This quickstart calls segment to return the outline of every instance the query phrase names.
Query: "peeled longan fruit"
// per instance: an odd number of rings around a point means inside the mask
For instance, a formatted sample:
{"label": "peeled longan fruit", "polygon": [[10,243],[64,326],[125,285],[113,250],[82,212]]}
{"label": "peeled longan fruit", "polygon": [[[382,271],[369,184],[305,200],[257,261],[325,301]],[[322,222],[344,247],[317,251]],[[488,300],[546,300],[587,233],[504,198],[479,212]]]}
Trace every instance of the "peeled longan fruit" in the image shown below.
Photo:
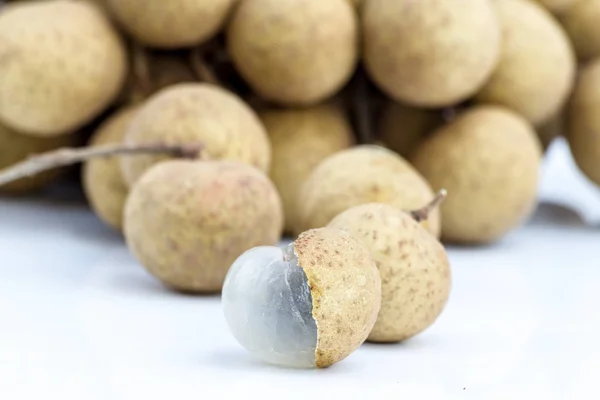
{"label": "peeled longan fruit", "polygon": [[600,116],[598,112],[600,105],[600,58],[583,67],[581,71],[566,113],[566,135],[574,160],[581,171],[595,184],[600,185]]}
{"label": "peeled longan fruit", "polygon": [[0,92],[0,120],[17,130],[39,136],[51,136],[74,131],[87,123],[104,110],[117,96],[124,82],[127,68],[125,50],[120,38],[103,12],[93,3],[67,0],[49,0],[28,2],[4,9],[0,15]]}
{"label": "peeled longan fruit", "polygon": [[433,133],[417,150],[411,158],[412,163],[432,186],[446,189],[450,195],[441,206],[442,222],[442,239],[451,242],[473,244],[486,244],[500,239],[531,214],[536,202],[541,156],[541,145],[532,127],[523,117],[503,107],[481,105],[465,111],[450,123]]}
{"label": "peeled longan fruit", "polygon": [[364,342],[375,323],[381,303],[381,278],[371,255],[356,239],[344,232],[329,228],[319,228],[302,233],[297,240],[285,248],[261,246],[247,251],[236,260],[228,272],[223,289],[222,298],[224,315],[233,335],[241,345],[254,355],[267,362],[291,367],[310,368],[320,368],[327,367],[346,358]]}
{"label": "peeled longan fruit", "polygon": [[260,117],[266,128],[272,144],[273,155],[270,172],[270,176],[279,191],[283,202],[285,218],[285,231],[290,232],[295,231],[298,224],[298,206],[297,201],[302,184],[318,163],[328,156],[340,150],[347,148],[354,143],[352,129],[346,117],[340,108],[328,104],[306,109],[290,109],[282,110],[272,109],[261,113]]}
{"label": "peeled longan fruit", "polygon": [[[78,135],[63,135],[55,137],[38,137],[22,134],[0,123],[0,169],[9,167],[33,155],[73,145],[78,144]],[[5,193],[12,193],[16,194],[30,192],[42,188],[61,175],[61,173],[65,169],[53,169],[25,178],[21,179],[0,187],[0,192]]]}
{"label": "peeled longan fruit", "polygon": [[382,301],[376,324],[369,335],[368,340],[374,342],[398,342],[412,337],[422,332],[431,326],[442,312],[448,300],[451,287],[451,274],[449,262],[442,244],[407,213],[397,208],[386,204],[370,203],[351,208],[338,215],[329,223],[328,227],[343,230],[353,236],[369,250],[376,262],[382,280]]}
{"label": "peeled longan fruit", "polygon": [[596,0],[580,0],[561,15],[560,20],[572,43],[578,58],[583,62],[589,61],[600,56],[600,27],[597,25],[600,18],[600,1]]}
{"label": "peeled longan fruit", "polygon": [[152,1],[144,0],[107,0],[110,10],[126,31],[138,41],[146,46],[160,48],[180,48],[198,45],[212,37],[221,29],[235,1],[231,0],[172,0],[166,1],[156,0]]}
{"label": "peeled longan fruit", "polygon": [[408,157],[418,146],[421,141],[431,132],[443,124],[444,120],[441,111],[427,109],[417,108],[393,101],[389,101],[384,108],[379,123],[379,138],[384,145],[404,157]]}
{"label": "peeled longan fruit", "polygon": [[480,102],[501,105],[511,109],[522,115],[534,125],[541,125],[555,115],[566,101],[573,86],[576,66],[574,54],[566,34],[555,19],[539,5],[527,0],[496,0],[495,4],[503,30],[502,53],[499,64],[491,78],[476,97]]}
{"label": "peeled longan fruit", "polygon": [[[266,172],[270,166],[271,152],[269,140],[264,126],[254,111],[236,95],[226,90],[213,85],[202,83],[182,83],[160,90],[143,103],[130,124],[125,137],[125,143],[132,145],[146,143],[151,144],[155,143],[178,144],[182,143],[199,142],[203,144],[202,156],[214,159],[236,160],[248,163]],[[169,157],[148,154],[133,157],[121,157],[121,167],[126,182],[130,186],[152,165]]]}
{"label": "peeled longan fruit", "polygon": [[500,28],[494,10],[492,0],[481,0],[471,1],[463,8],[452,1],[442,0],[365,0],[361,11],[365,68],[380,89],[396,100],[420,107],[441,107],[455,104],[472,96],[478,91],[493,72],[500,54]]}
{"label": "peeled longan fruit", "polygon": [[[83,166],[82,173],[82,183],[84,191],[92,209],[99,218],[108,225],[117,230],[122,230],[123,209],[129,190],[123,179],[118,158],[114,157],[100,158],[87,161]],[[128,126],[138,108],[133,106],[117,111],[101,124],[94,133],[89,144],[93,146],[122,143]]]}
{"label": "peeled longan fruit", "polygon": [[227,31],[227,44],[228,50],[239,73],[260,96],[268,100],[286,105],[304,105],[315,104],[332,96],[344,86],[350,78],[358,61],[358,26],[356,13],[346,0],[315,1],[311,0],[246,0],[240,2],[229,24]]}
{"label": "peeled longan fruit", "polygon": [[212,161],[170,160],[156,165],[149,169],[131,189],[125,208],[124,229],[126,241],[132,253],[147,270],[167,286],[181,291],[196,292],[220,292],[226,274],[233,261],[245,251],[253,247],[263,245],[274,245],[279,241],[283,225],[283,215],[281,201],[275,187],[266,175],[250,165],[232,161]]}
{"label": "peeled longan fruit", "polygon": [[[362,204],[376,202],[389,204],[402,209],[413,209],[421,206],[434,196],[433,190],[425,179],[404,159],[392,151],[382,147],[371,145],[360,145],[336,153],[326,158],[316,166],[303,185],[298,200],[300,220],[298,233],[308,229],[326,226],[336,215],[349,208]],[[440,233],[440,219],[439,210],[435,210],[427,221],[428,228],[435,236]]]}

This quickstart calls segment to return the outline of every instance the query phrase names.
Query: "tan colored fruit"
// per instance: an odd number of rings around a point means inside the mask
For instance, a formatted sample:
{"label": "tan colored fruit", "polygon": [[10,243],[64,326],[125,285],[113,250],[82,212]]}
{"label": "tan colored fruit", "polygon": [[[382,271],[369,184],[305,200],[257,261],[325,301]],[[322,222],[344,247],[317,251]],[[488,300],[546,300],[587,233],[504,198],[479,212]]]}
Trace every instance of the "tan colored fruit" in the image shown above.
{"label": "tan colored fruit", "polygon": [[580,0],[561,15],[561,20],[562,24],[570,38],[580,61],[585,62],[600,56],[600,27],[598,23],[600,19],[600,1],[596,0]]}
{"label": "tan colored fruit", "polygon": [[315,1],[311,0],[245,0],[239,4],[228,27],[227,35],[228,49],[235,65],[240,73],[257,93],[266,99],[287,105],[304,105],[315,104],[332,96],[342,88],[350,78],[358,61],[358,26],[356,14],[346,0]]}
{"label": "tan colored fruit", "polygon": [[585,66],[581,71],[567,111],[566,120],[566,134],[574,160],[579,168],[591,181],[600,186],[600,116],[598,112],[600,105],[600,58]]}
{"label": "tan colored fruit", "polygon": [[201,44],[211,38],[221,29],[233,6],[235,0],[178,0],[160,1],[134,0],[106,0],[113,15],[122,25],[124,29],[138,41],[146,46],[160,48],[179,48],[190,47]]}
{"label": "tan colored fruit", "polygon": [[126,241],[133,254],[150,273],[168,286],[182,291],[199,292],[216,292],[220,290],[229,267],[236,258],[252,247],[263,245],[275,245],[280,238],[283,226],[283,215],[281,201],[274,185],[262,172],[247,164],[230,161],[209,161],[171,160],[156,165],[146,172],[131,190],[125,207],[124,230]]}
{"label": "tan colored fruit", "polygon": [[260,116],[270,136],[273,152],[270,175],[282,198],[285,216],[285,231],[294,232],[298,226],[298,196],[303,183],[318,163],[328,156],[336,152],[347,148],[354,143],[352,129],[346,117],[339,108],[329,105],[323,105],[306,109],[280,110],[274,109],[262,112]]}
{"label": "tan colored fruit", "polygon": [[[271,157],[270,145],[266,130],[255,112],[238,97],[227,90],[206,83],[182,83],[165,88],[151,96],[140,108],[130,125],[126,135],[125,142],[132,145],[146,143],[150,144],[158,142],[172,144],[199,142],[204,146],[202,152],[203,158],[236,160],[251,164],[266,172],[269,168]],[[152,165],[170,157],[151,155],[142,155],[134,157],[121,157],[121,166],[126,183],[130,186]]]}
{"label": "tan colored fruit", "polygon": [[365,341],[374,325],[381,305],[381,278],[371,255],[355,238],[341,231],[329,228],[321,228],[303,232],[294,243],[294,249],[300,265],[306,274],[313,299],[313,316],[317,324],[318,340],[316,351],[316,366],[320,368],[329,366],[347,357]]}
{"label": "tan colored fruit", "polygon": [[[424,178],[404,159],[392,151],[382,147],[371,145],[362,145],[341,151],[326,158],[314,169],[302,187],[298,202],[300,218],[299,232],[325,226],[337,215],[348,208],[366,203],[376,202],[389,204],[407,210],[417,208],[429,201],[434,195],[433,190]],[[435,235],[440,235],[440,217],[439,210],[435,210],[427,222],[428,229]]]}
{"label": "tan colored fruit", "polygon": [[[30,156],[68,146],[72,146],[78,144],[79,135],[63,135],[55,137],[38,137],[21,134],[6,126],[0,123],[0,169],[7,168],[13,165],[24,160]],[[0,192],[5,193],[21,193],[30,192],[42,188],[60,176],[63,169],[52,169],[11,183],[0,187]]]}
{"label": "tan colored fruit", "polygon": [[433,187],[445,188],[450,194],[441,206],[442,220],[442,238],[450,242],[480,244],[493,242],[500,239],[530,215],[536,203],[541,155],[541,145],[533,129],[528,122],[516,113],[499,106],[477,106],[462,113],[452,122],[437,131],[419,147],[411,159],[412,163]]}
{"label": "tan colored fruit", "polygon": [[329,223],[328,227],[344,230],[353,236],[369,250],[376,261],[382,279],[382,302],[376,323],[368,338],[370,342],[395,342],[405,340],[422,332],[431,326],[442,312],[449,297],[451,285],[451,274],[449,262],[442,244],[407,213],[390,205],[375,203],[370,203],[351,208],[338,215]]}
{"label": "tan colored fruit", "polygon": [[535,0],[542,5],[547,9],[554,14],[559,15],[569,10],[578,0]]}
{"label": "tan colored fruit", "polygon": [[383,110],[379,124],[379,138],[384,145],[404,157],[409,157],[423,139],[434,130],[443,124],[444,120],[441,112],[437,110],[422,109],[409,106],[393,101],[389,101]]}
{"label": "tan colored fruit", "polygon": [[468,6],[463,7],[446,0],[366,0],[362,8],[362,25],[365,66],[371,77],[380,88],[395,100],[422,107],[439,107],[452,105],[473,96],[491,75],[497,63],[500,52],[500,28],[493,7],[493,0],[470,1]]}
{"label": "tan colored fruit", "polygon": [[566,34],[549,12],[536,3],[526,0],[495,0],[496,7],[503,29],[502,54],[499,64],[491,78],[476,97],[481,102],[505,106],[522,115],[534,125],[542,125],[555,115],[567,100],[573,85],[576,67],[574,54]]}
{"label": "tan colored fruit", "polygon": [[[129,189],[123,179],[118,158],[111,157],[109,158],[100,158],[88,161],[83,165],[82,174],[82,183],[84,191],[92,209],[101,220],[116,230],[122,230],[123,210]],[[137,107],[127,107],[116,112],[101,124],[93,135],[90,141],[91,146],[122,143],[128,126],[137,111]]]}
{"label": "tan colored fruit", "polygon": [[5,9],[0,15],[0,118],[6,124],[20,131],[40,136],[52,136],[77,130],[99,114],[115,99],[124,82],[127,68],[125,50],[118,35],[103,12],[92,3],[66,0],[51,0],[26,3]]}

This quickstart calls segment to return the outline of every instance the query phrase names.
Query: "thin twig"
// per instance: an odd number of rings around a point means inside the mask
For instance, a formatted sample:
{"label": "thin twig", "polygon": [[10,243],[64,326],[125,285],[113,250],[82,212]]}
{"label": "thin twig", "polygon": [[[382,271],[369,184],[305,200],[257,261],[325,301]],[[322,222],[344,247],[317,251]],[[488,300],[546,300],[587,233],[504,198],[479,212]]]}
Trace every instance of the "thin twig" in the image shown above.
{"label": "thin twig", "polygon": [[131,43],[131,65],[133,77],[133,85],[135,89],[139,87],[142,93],[142,98],[147,97],[152,91],[152,80],[150,66],[149,55],[146,49],[145,49],[140,45],[136,43]]}
{"label": "thin twig", "polygon": [[11,182],[37,174],[46,170],[62,167],[81,162],[94,158],[104,158],[118,155],[149,154],[168,154],[176,157],[193,159],[198,158],[202,149],[202,145],[198,144],[173,145],[159,144],[126,145],[120,144],[107,144],[109,145],[75,148],[64,148],[41,154],[32,156],[25,160],[5,169],[0,170],[0,187]]}
{"label": "thin twig", "polygon": [[411,211],[410,213],[414,219],[418,222],[420,222],[428,219],[430,214],[434,209],[438,208],[447,196],[447,192],[445,189],[441,189],[436,195],[431,202],[430,201],[427,205],[420,209]]}
{"label": "thin twig", "polygon": [[203,50],[199,47],[192,50],[190,54],[190,59],[191,65],[195,73],[200,81],[206,82],[218,86],[223,86],[219,80],[214,72],[204,60]]}

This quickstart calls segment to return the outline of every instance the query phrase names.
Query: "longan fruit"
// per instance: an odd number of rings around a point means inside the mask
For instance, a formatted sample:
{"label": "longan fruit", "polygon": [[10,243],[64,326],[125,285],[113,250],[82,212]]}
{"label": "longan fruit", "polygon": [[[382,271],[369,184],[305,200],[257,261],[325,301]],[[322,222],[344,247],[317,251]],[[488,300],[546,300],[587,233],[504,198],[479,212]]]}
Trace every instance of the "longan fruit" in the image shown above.
{"label": "longan fruit", "polygon": [[361,8],[364,62],[367,72],[380,89],[395,100],[419,107],[444,107],[463,101],[475,94],[492,74],[500,56],[500,27],[491,0],[471,0],[467,6],[461,6],[452,1],[442,0],[366,0]]}
{"label": "longan fruit", "polygon": [[25,2],[14,7],[7,7],[0,14],[0,91],[0,119],[7,125],[21,132],[39,136],[53,136],[74,131],[91,121],[114,101],[124,82],[127,70],[125,48],[119,36],[102,10],[91,2],[64,0]]}
{"label": "longan fruit", "polygon": [[[85,194],[92,209],[99,218],[109,226],[116,230],[121,230],[122,226],[123,210],[129,190],[123,179],[118,158],[114,157],[92,159],[84,163],[82,170],[82,184]],[[91,137],[89,145],[94,146],[122,143],[128,126],[137,111],[137,106],[130,106],[117,111],[105,120],[97,129]]]}
{"label": "longan fruit", "polygon": [[404,157],[409,157],[418,146],[423,139],[434,130],[443,124],[444,119],[441,111],[414,107],[393,101],[388,101],[384,108],[380,118],[378,128],[380,141],[387,147]]}
{"label": "longan fruit", "polygon": [[581,71],[570,102],[566,112],[566,135],[572,155],[576,164],[589,180],[600,186],[600,115],[598,111],[600,104],[600,58],[584,66]]}
{"label": "longan fruit", "polygon": [[[236,95],[229,91],[208,83],[181,83],[164,88],[147,99],[140,107],[128,128],[124,142],[131,145],[157,143],[174,144],[198,142],[203,145],[201,158],[238,160],[255,166],[265,172],[269,169],[271,157],[271,147],[266,130],[256,113]],[[152,165],[170,157],[157,155],[139,155],[135,157],[122,157],[120,162],[125,181],[130,186]]]}
{"label": "longan fruit", "polygon": [[[306,230],[325,226],[337,215],[347,209],[361,204],[374,202],[385,203],[406,210],[420,207],[433,197],[434,193],[428,182],[403,158],[391,150],[376,145],[361,145],[335,153],[327,157],[317,165],[302,186],[298,201],[300,219],[297,234]],[[440,210],[435,210],[426,222],[428,228],[436,237],[440,231]]]}
{"label": "longan fruit", "polygon": [[600,1],[596,0],[581,0],[576,3],[560,16],[560,20],[573,45],[579,61],[586,62],[600,56],[600,28],[597,23],[600,19]]}
{"label": "longan fruit", "polygon": [[304,106],[317,104],[331,97],[349,81],[358,61],[358,45],[359,33],[356,13],[346,0],[315,1],[311,0],[246,0],[240,2],[232,17],[227,30],[227,47],[233,62],[240,74],[258,95],[267,100],[289,106]]}
{"label": "longan fruit", "polygon": [[273,155],[270,171],[270,176],[279,191],[283,202],[285,218],[285,232],[293,232],[298,227],[298,206],[297,202],[302,185],[310,173],[318,163],[328,156],[351,146],[354,142],[353,132],[349,122],[340,108],[330,104],[325,104],[305,109],[271,109],[261,112],[259,115],[268,132],[271,142]]}
{"label": "longan fruit", "polygon": [[353,236],[369,250],[375,261],[381,276],[382,286],[382,299],[377,321],[368,338],[372,342],[396,342],[405,340],[422,332],[431,326],[441,314],[448,300],[451,287],[451,272],[448,258],[442,244],[406,212],[388,204],[370,203],[350,208],[338,215],[329,223],[327,227],[343,230]]}
{"label": "longan fruit", "polygon": [[446,189],[449,195],[441,205],[442,227],[442,239],[448,242],[470,244],[487,244],[497,241],[516,227],[532,213],[536,204],[542,152],[541,145],[533,128],[523,117],[504,107],[480,105],[464,111],[451,122],[440,128],[421,144],[410,160],[415,167],[433,186]]}
{"label": "longan fruit", "polygon": [[266,175],[251,165],[235,161],[214,161],[170,160],[155,165],[148,170],[131,189],[124,211],[124,232],[126,241],[131,252],[147,271],[167,286],[180,291],[193,292],[219,292],[227,272],[233,261],[245,251],[256,246],[278,244],[283,226],[283,215],[281,201],[275,187]]}
{"label": "longan fruit", "polygon": [[522,115],[535,126],[542,125],[555,115],[567,100],[573,85],[576,69],[575,56],[565,32],[549,12],[536,3],[526,0],[496,0],[495,3],[499,19],[503,29],[502,52],[499,64],[494,73],[476,97],[479,102],[504,106]]}
{"label": "longan fruit", "polygon": [[[0,122],[0,169],[7,168],[33,155],[79,144],[79,136],[75,134],[50,137],[37,137],[20,133],[8,127]],[[46,170],[41,173],[17,180],[6,185],[0,186],[0,193],[20,194],[32,192],[44,187],[62,175],[63,168]]]}
{"label": "longan fruit", "polygon": [[119,21],[125,30],[139,42],[149,47],[169,49],[190,47],[199,45],[216,35],[225,23],[236,0],[152,0],[106,0],[107,4],[115,18]]}

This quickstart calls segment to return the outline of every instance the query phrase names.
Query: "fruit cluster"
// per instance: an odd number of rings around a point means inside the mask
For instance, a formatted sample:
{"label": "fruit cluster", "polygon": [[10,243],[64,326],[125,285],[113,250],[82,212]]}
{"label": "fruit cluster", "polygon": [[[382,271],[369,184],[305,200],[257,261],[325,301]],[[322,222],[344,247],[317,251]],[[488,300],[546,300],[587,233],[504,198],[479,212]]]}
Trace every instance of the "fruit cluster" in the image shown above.
{"label": "fruit cluster", "polygon": [[[594,19],[600,14],[600,0],[470,0],[467,4],[446,0],[14,0],[0,8],[0,168],[9,167],[33,154],[66,147],[122,146],[141,154],[89,159],[84,163],[80,179],[92,210],[107,224],[122,233],[133,255],[158,280],[178,291],[223,292],[226,315],[239,342],[269,361],[286,364],[327,366],[345,357],[365,340],[380,342],[405,340],[429,327],[440,314],[449,296],[450,270],[442,243],[482,245],[498,241],[525,221],[535,209],[540,166],[544,151],[555,137],[565,135],[580,170],[600,186],[600,120],[594,111],[600,106],[600,31]],[[41,188],[61,175],[62,167],[12,181],[0,189],[4,193],[25,193]],[[301,325],[284,322],[299,339],[293,343],[264,330],[294,306]],[[200,146],[196,159],[183,159],[161,150],[161,146],[192,145]],[[284,233],[298,238],[287,250],[272,251]],[[239,321],[253,313],[264,325],[239,327]],[[449,198],[439,204],[434,193],[447,189]],[[264,298],[285,297],[290,301],[275,306]],[[264,354],[275,342],[287,350]],[[263,342],[246,337],[254,329]],[[308,318],[298,307],[308,301]],[[420,213],[431,200],[437,205]],[[293,288],[287,278],[299,278]]]}

